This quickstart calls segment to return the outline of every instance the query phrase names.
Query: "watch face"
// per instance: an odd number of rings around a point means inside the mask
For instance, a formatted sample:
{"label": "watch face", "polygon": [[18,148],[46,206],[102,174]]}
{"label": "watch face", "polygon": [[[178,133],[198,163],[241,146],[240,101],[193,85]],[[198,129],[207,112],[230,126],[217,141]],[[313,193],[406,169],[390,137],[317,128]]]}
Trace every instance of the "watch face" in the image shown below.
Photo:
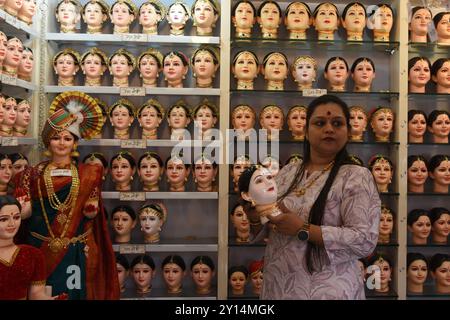
{"label": "watch face", "polygon": [[304,230],[301,230],[298,234],[297,236],[299,240],[303,241],[308,240],[309,236],[309,235],[308,231]]}

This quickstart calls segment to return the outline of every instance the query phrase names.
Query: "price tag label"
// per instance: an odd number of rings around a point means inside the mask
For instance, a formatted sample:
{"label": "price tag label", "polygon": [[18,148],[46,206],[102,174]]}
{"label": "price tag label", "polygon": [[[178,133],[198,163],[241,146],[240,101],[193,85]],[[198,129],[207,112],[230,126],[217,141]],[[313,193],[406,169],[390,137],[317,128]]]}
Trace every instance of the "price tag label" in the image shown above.
{"label": "price tag label", "polygon": [[3,137],[1,141],[1,145],[4,146],[17,146],[19,145],[18,138],[16,137]]}
{"label": "price tag label", "polygon": [[145,192],[120,192],[120,197],[119,195],[120,201],[146,201]]}
{"label": "price tag label", "polygon": [[141,34],[129,33],[127,34],[123,34],[121,38],[123,40],[121,41],[130,42],[147,42],[148,40],[148,36],[145,34]]}
{"label": "price tag label", "polygon": [[138,139],[133,139],[129,140],[121,140],[121,148],[128,148],[141,149],[145,149],[147,146],[147,142],[146,140]]}
{"label": "price tag label", "polygon": [[3,74],[1,77],[2,81],[2,83],[12,85],[17,85],[17,76],[12,76]]}
{"label": "price tag label", "polygon": [[305,97],[319,97],[327,94],[327,90],[325,89],[303,89],[302,94]]}
{"label": "price tag label", "polygon": [[144,87],[122,87],[124,88],[120,88],[120,96],[144,96],[146,95],[146,91]]}
{"label": "price tag label", "polygon": [[6,22],[12,26],[17,28],[17,18],[12,16],[8,14],[4,15],[6,16]]}
{"label": "price tag label", "polygon": [[145,254],[145,245],[120,245],[119,250],[120,254]]}
{"label": "price tag label", "polygon": [[54,169],[56,170],[51,170],[51,176],[53,177],[58,176],[62,176],[71,177],[72,175],[71,170],[67,169]]}

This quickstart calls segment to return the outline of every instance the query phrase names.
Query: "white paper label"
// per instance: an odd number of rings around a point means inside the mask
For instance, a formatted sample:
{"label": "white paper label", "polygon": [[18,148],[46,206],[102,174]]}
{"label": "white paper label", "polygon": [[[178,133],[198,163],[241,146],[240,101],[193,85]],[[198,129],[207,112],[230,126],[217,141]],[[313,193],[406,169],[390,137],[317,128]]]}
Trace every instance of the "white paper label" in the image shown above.
{"label": "white paper label", "polygon": [[51,170],[51,176],[53,177],[58,176],[62,176],[71,177],[72,175],[72,174],[70,169],[53,169],[55,170]]}
{"label": "white paper label", "polygon": [[120,245],[119,250],[120,254],[145,254],[145,245]]}
{"label": "white paper label", "polygon": [[8,14],[6,14],[6,19],[5,19],[7,23],[17,28],[17,18],[12,16]]}
{"label": "white paper label", "polygon": [[148,36],[145,34],[140,34],[130,33],[126,33],[128,34],[123,34],[121,38],[123,40],[121,41],[142,42],[147,42],[148,40]]}
{"label": "white paper label", "polygon": [[121,140],[121,148],[128,148],[145,149],[147,146],[147,142],[146,140],[138,139],[132,139],[130,140]]}
{"label": "white paper label", "polygon": [[120,201],[146,201],[145,192],[120,192],[119,199],[120,197]]}
{"label": "white paper label", "polygon": [[2,76],[2,81],[4,84],[15,85],[17,84],[17,76],[3,75]]}
{"label": "white paper label", "polygon": [[319,97],[327,94],[327,90],[325,89],[303,89],[302,94],[305,97]]}
{"label": "white paper label", "polygon": [[120,96],[145,96],[146,94],[146,89],[143,87],[123,87],[121,88],[120,89]]}
{"label": "white paper label", "polygon": [[3,137],[1,141],[1,145],[4,146],[17,146],[19,145],[17,137]]}

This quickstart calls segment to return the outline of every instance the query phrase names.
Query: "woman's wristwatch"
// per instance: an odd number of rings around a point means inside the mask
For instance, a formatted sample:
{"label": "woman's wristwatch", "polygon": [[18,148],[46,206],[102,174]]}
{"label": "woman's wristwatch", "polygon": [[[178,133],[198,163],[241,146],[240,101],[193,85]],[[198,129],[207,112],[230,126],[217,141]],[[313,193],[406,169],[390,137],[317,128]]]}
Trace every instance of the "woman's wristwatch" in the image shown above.
{"label": "woman's wristwatch", "polygon": [[309,236],[310,224],[307,222],[306,221],[297,233],[297,236],[298,240],[303,241],[307,241],[309,240]]}

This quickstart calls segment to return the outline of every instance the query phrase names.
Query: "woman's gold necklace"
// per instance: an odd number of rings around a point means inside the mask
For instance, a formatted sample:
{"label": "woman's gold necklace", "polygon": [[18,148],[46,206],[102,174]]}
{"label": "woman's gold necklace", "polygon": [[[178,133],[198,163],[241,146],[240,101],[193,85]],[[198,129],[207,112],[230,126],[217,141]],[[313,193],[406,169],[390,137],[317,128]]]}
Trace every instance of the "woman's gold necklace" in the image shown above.
{"label": "woman's gold necklace", "polygon": [[300,188],[296,188],[294,192],[297,197],[299,197],[305,195],[307,189],[311,187],[325,172],[330,170],[334,164],[335,161],[333,159],[333,161],[329,163],[326,167],[324,167],[320,173],[305,186]]}

